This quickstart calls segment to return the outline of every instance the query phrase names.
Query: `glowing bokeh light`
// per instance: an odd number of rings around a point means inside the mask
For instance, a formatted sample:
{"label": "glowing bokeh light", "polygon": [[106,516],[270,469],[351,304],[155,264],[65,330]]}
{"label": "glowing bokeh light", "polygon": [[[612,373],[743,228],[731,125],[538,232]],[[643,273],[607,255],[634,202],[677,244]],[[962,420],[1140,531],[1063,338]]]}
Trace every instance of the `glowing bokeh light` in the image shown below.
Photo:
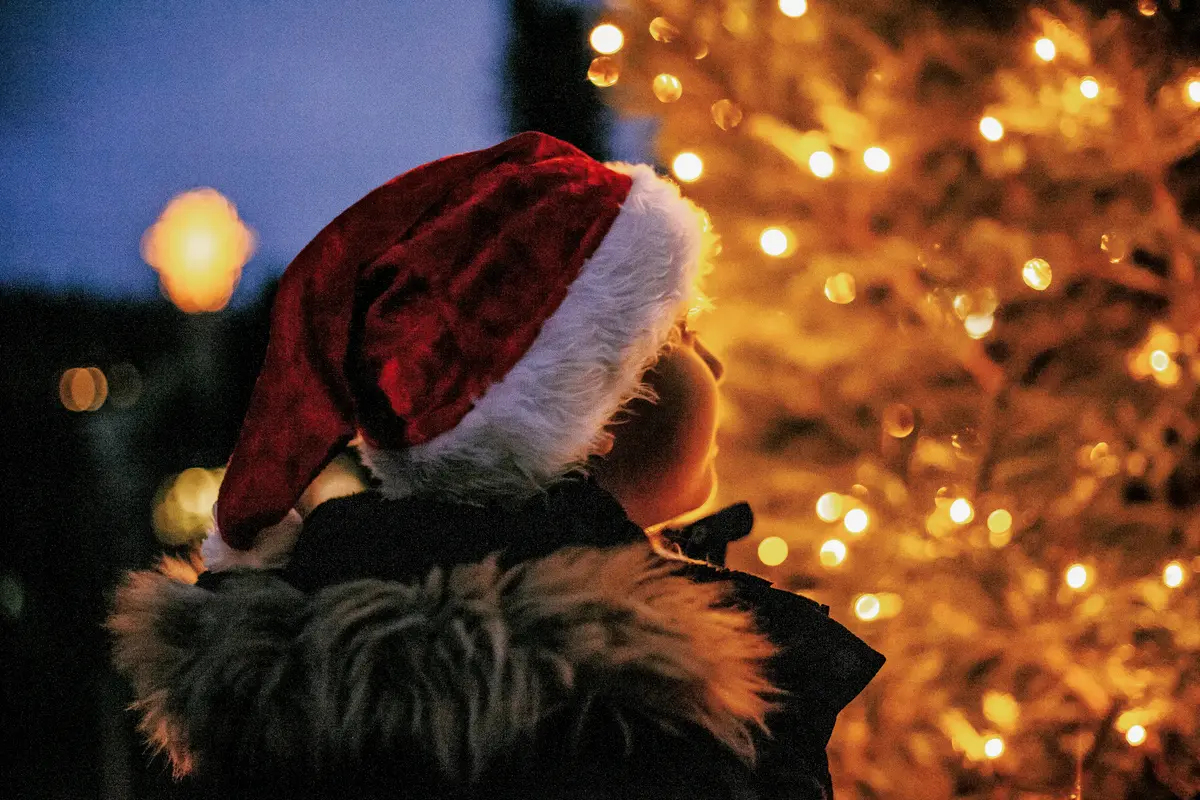
{"label": "glowing bokeh light", "polygon": [[1038,39],[1034,45],[1034,49],[1037,56],[1042,60],[1048,62],[1053,60],[1057,53],[1057,49],[1053,41],[1048,38],[1044,37]]}
{"label": "glowing bokeh light", "polygon": [[833,174],[835,165],[833,157],[828,151],[818,150],[809,157],[808,164],[810,169],[815,176],[822,179],[828,178]]}
{"label": "glowing bokeh light", "polygon": [[1085,98],[1094,99],[1098,96],[1100,87],[1097,81],[1091,77],[1086,77],[1081,80],[1079,88],[1081,93]]}
{"label": "glowing bokeh light", "polygon": [[843,563],[847,554],[847,547],[845,543],[839,539],[831,539],[824,542],[820,549],[820,561],[823,566],[830,567],[835,567]]}
{"label": "glowing bokeh light", "polygon": [[182,310],[189,313],[219,311],[227,305],[247,260],[254,251],[254,232],[239,219],[234,204],[212,188],[201,188],[178,195],[170,201],[158,219],[145,233],[142,239],[142,255],[146,262],[159,273],[160,282],[167,296]]}
{"label": "glowing bokeh light", "polygon": [[828,277],[825,283],[824,292],[828,300],[837,304],[848,304],[854,301],[856,294],[855,279],[851,274],[844,272]]}
{"label": "glowing bokeh light", "polygon": [[624,35],[618,27],[609,23],[599,25],[591,31],[589,41],[595,51],[604,55],[610,55],[619,51],[624,45]]}
{"label": "glowing bokeh light", "polygon": [[606,88],[615,84],[619,78],[619,69],[615,60],[606,56],[601,56],[592,60],[588,69],[588,79],[594,85],[601,88]]}
{"label": "glowing bokeh light", "polygon": [[1030,287],[1038,291],[1043,291],[1049,287],[1052,281],[1052,272],[1050,264],[1042,258],[1032,258],[1025,262],[1022,268],[1022,280]]}
{"label": "glowing bokeh light", "polygon": [[874,620],[879,616],[881,609],[881,604],[879,598],[873,594],[862,594],[855,599],[853,607],[855,615],[860,619],[866,621]]}
{"label": "glowing bokeh light", "polygon": [[885,172],[889,169],[891,161],[890,156],[884,148],[876,147],[871,147],[866,150],[863,155],[864,164],[872,171],[879,173]]}
{"label": "glowing bokeh light", "polygon": [[988,515],[986,523],[989,530],[994,533],[1003,533],[1011,530],[1013,519],[1011,513],[1005,509],[996,509]]}
{"label": "glowing bokeh light", "polygon": [[59,395],[62,405],[70,411],[79,412],[91,412],[97,410],[103,406],[108,397],[108,382],[104,373],[96,367],[67,369],[61,376],[59,382]]}
{"label": "glowing bokeh light", "polygon": [[1170,588],[1177,588],[1182,585],[1185,579],[1185,572],[1182,563],[1178,561],[1171,561],[1164,568],[1162,579],[1164,584]]}
{"label": "glowing bokeh light", "polygon": [[653,79],[652,86],[653,92],[657,99],[664,103],[672,103],[678,100],[683,94],[682,84],[678,77],[668,73],[660,73]]}
{"label": "glowing bokeh light", "polygon": [[1087,567],[1081,564],[1073,564],[1067,570],[1065,574],[1065,582],[1070,588],[1078,590],[1083,588],[1087,585],[1091,578],[1090,572]]}
{"label": "glowing bokeh light", "polygon": [[963,321],[964,328],[971,339],[980,339],[987,335],[994,327],[994,315],[989,313],[976,313],[974,314],[969,314]]}
{"label": "glowing bokeh light", "polygon": [[703,171],[703,162],[697,154],[685,151],[677,155],[672,164],[672,170],[678,179],[685,182],[692,182],[698,179]]}
{"label": "glowing bokeh light", "polygon": [[951,520],[958,524],[965,524],[971,521],[974,516],[974,510],[971,503],[966,498],[957,498],[951,504],[948,511]]}
{"label": "glowing bokeh light", "polygon": [[1004,128],[1000,121],[994,117],[990,116],[984,116],[979,123],[979,129],[984,138],[993,142],[999,141],[1004,135]]}
{"label": "glowing bokeh light", "polygon": [[790,240],[787,232],[777,227],[767,227],[760,235],[759,242],[761,249],[768,255],[775,257],[783,256],[790,248]]}
{"label": "glowing bokeh light", "polygon": [[870,520],[868,513],[863,508],[854,508],[847,511],[843,519],[843,524],[847,531],[855,535],[862,534],[868,527]]}
{"label": "glowing bokeh light", "polygon": [[1165,371],[1171,366],[1172,362],[1170,355],[1166,352],[1162,350],[1154,350],[1150,353],[1149,362],[1152,369],[1157,372],[1161,372]]}
{"label": "glowing bokeh light", "polygon": [[802,16],[807,12],[808,8],[807,0],[779,0],[778,6],[781,12],[786,16],[793,18],[797,18]]}
{"label": "glowing bokeh light", "polygon": [[816,504],[816,512],[819,518],[826,522],[834,522],[840,519],[843,513],[843,500],[840,494],[833,492],[828,492],[821,495]]}
{"label": "glowing bokeh light", "polygon": [[1004,743],[1002,738],[998,736],[994,736],[987,739],[984,745],[984,753],[988,759],[995,759],[1000,757],[1003,753],[1005,748]]}
{"label": "glowing bokeh light", "polygon": [[882,416],[882,426],[885,433],[892,438],[901,439],[911,435],[915,428],[915,413],[911,407],[902,403],[893,403],[886,407]]}
{"label": "glowing bokeh light", "polygon": [[1185,94],[1188,101],[1195,105],[1200,105],[1200,79],[1194,79],[1187,82],[1185,89]]}
{"label": "glowing bokeh light", "polygon": [[190,468],[164,482],[156,497],[153,514],[153,523],[157,537],[166,544],[181,545],[194,541],[204,536],[213,524],[212,512],[224,474],[224,469]]}
{"label": "glowing bokeh light", "polygon": [[1132,725],[1126,733],[1126,739],[1129,744],[1133,746],[1139,746],[1145,742],[1147,737],[1147,732],[1144,726],[1140,725]]}
{"label": "glowing bokeh light", "polygon": [[789,546],[785,540],[777,536],[773,536],[763,539],[758,546],[758,558],[765,566],[776,566],[783,563],[788,558]]}

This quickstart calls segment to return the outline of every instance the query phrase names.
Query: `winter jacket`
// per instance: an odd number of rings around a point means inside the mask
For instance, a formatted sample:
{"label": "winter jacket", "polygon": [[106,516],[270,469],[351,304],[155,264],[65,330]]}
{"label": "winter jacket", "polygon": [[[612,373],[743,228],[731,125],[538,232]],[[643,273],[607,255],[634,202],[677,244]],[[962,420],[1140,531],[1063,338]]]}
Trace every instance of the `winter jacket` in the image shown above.
{"label": "winter jacket", "polygon": [[[112,619],[117,666],[134,684],[144,732],[196,786],[220,797],[383,798],[724,798],[810,800],[833,797],[824,749],[838,713],[880,669],[884,658],[827,616],[827,608],[747,574],[661,556],[613,497],[587,478],[571,477],[524,503],[456,504],[425,496],[394,500],[369,492],[322,503],[307,518],[285,568],[197,573],[178,560],[158,571],[134,573],[118,593]],[[718,519],[750,521],[745,515],[729,514],[675,535],[684,551],[706,550],[719,561],[725,542],[749,530],[721,531]]]}

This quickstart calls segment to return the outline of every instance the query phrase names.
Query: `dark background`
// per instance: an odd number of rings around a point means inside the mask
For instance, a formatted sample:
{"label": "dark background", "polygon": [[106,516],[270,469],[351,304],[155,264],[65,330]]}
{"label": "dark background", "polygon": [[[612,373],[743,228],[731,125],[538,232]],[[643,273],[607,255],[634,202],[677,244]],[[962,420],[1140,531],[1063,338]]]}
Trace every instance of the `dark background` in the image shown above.
{"label": "dark background", "polygon": [[[488,78],[451,71],[448,79],[471,84],[466,100],[452,109],[484,104],[485,110],[468,118],[448,117],[444,97],[408,94],[368,81],[370,58],[332,72],[321,91],[297,86],[301,67],[329,56],[321,47],[380,47],[380,41],[358,42],[356,30],[377,25],[369,18],[306,47],[307,34],[329,21],[320,4],[266,4],[261,16],[198,38],[188,29],[205,13],[232,13],[233,6],[205,2],[181,21],[147,3],[6,3],[0,10],[0,170],[0,438],[0,497],[6,541],[0,552],[0,739],[5,743],[0,798],[120,798],[189,797],[189,784],[172,782],[164,760],[147,752],[133,729],[129,689],[109,671],[103,619],[113,587],[127,569],[148,566],[164,549],[150,527],[154,494],[165,478],[191,466],[221,466],[230,452],[264,348],[273,282],[292,253],[342,208],[394,173],[449,152],[489,145],[508,132],[537,128],[573,142],[597,157],[645,158],[644,126],[618,127],[585,76],[590,54],[585,40],[598,12],[591,4],[512,0],[478,6],[501,12],[467,29],[439,17],[422,20],[433,36],[392,20],[401,75],[448,69],[445,54],[497,37]],[[137,259],[137,238],[171,196],[194,185],[243,188],[242,216],[260,229],[261,245],[230,310],[187,316],[156,294],[154,273]],[[175,77],[154,72],[197,65],[196,80],[221,82],[242,69],[259,75],[253,91],[292,99],[296,105],[243,119],[220,112],[209,95],[155,99],[148,111],[138,91]],[[58,397],[58,378],[67,368],[93,366],[109,372],[115,364],[133,364],[142,385],[133,402],[82,414],[65,410]],[[210,113],[198,119],[193,138],[174,144],[200,159],[183,171],[167,169],[158,130],[142,114]],[[934,0],[944,15],[996,25],[1011,25],[1025,3],[963,4]],[[1196,3],[1162,4],[1178,46],[1196,53],[1200,40]],[[130,81],[125,106],[106,107],[81,88],[92,73],[122,75]],[[281,59],[256,58],[213,67],[205,45],[236,34],[247,52],[285,50]],[[280,152],[270,144],[296,122],[297,113],[319,134]],[[141,20],[142,36],[122,39],[108,30],[122,14]],[[338,114],[365,108],[380,127],[350,130]],[[103,191],[80,185],[72,164],[98,165]],[[104,131],[132,131],[117,151],[100,145]],[[123,41],[124,52],[97,52],[85,44]],[[164,40],[182,48],[177,55],[144,52]],[[466,4],[446,4],[446,14],[463,16]],[[238,126],[254,128],[246,138],[230,135]]]}

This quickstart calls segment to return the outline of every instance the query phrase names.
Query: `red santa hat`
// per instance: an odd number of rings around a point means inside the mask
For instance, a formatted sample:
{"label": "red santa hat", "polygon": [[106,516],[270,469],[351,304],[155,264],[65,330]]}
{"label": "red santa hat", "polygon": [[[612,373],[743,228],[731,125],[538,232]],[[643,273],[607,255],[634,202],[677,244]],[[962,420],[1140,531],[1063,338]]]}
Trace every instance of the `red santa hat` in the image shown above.
{"label": "red santa hat", "polygon": [[216,511],[218,535],[235,551],[253,548],[257,534],[284,519],[313,478],[356,436],[365,461],[391,497],[429,490],[465,500],[497,493],[530,493],[583,462],[600,445],[606,425],[621,406],[641,391],[643,375],[688,307],[713,240],[703,213],[647,165],[601,164],[567,143],[539,133],[524,133],[488,149],[451,156],[410,170],[371,192],[336,218],[289,264],[278,287],[267,354],[223,482]]}

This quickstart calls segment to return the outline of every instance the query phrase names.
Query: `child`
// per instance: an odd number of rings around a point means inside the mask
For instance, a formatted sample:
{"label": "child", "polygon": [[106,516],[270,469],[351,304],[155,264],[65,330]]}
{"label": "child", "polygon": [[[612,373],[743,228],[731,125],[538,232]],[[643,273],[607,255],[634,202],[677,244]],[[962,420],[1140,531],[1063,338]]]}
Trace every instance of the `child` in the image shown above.
{"label": "child", "polygon": [[[246,797],[819,798],[832,796],[824,749],[837,714],[877,672],[883,659],[809,601],[754,578],[653,547],[646,532],[702,505],[715,487],[712,461],[720,364],[685,326],[713,241],[704,215],[648,167],[598,163],[564,142],[527,132],[494,147],[419,166],[367,195],[326,227],[285,271],[275,304],[268,352],[216,504],[217,529],[202,547],[207,570],[197,577],[175,563],[160,572],[136,572],[118,594],[112,619],[118,668],[133,681],[145,732],[177,768],[216,795]],[[738,508],[666,537],[691,554],[748,533],[749,515]],[[358,452],[373,478],[360,482],[347,452]]]}

